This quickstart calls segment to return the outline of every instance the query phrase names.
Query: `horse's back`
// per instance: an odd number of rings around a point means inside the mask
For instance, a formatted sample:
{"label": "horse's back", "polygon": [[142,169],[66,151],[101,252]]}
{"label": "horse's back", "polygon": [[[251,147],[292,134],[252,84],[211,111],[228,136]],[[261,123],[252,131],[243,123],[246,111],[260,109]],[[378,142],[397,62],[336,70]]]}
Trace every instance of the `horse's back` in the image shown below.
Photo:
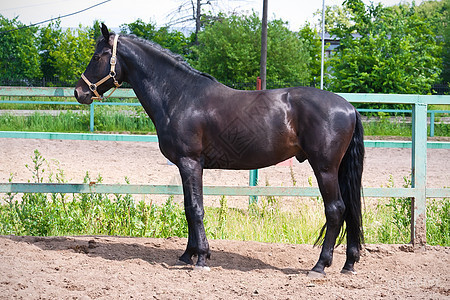
{"label": "horse's back", "polygon": [[287,90],[290,94],[294,102],[298,107],[300,109],[315,109],[317,113],[325,113],[331,116],[338,111],[345,112],[350,114],[354,112],[354,107],[346,100],[342,97],[332,92],[326,91],[311,87],[296,87],[294,88],[288,88]]}

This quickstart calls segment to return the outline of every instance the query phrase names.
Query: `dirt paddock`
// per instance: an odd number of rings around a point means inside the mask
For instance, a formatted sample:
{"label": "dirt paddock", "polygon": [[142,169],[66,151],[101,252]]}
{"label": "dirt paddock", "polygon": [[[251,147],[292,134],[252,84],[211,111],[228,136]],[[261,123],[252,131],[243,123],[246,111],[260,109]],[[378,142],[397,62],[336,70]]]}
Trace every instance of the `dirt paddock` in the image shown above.
{"label": "dirt paddock", "polygon": [[333,266],[328,268],[326,279],[315,280],[309,279],[306,274],[318,258],[319,250],[309,245],[294,245],[216,240],[211,241],[212,257],[209,263],[211,272],[194,271],[192,267],[176,265],[177,258],[185,248],[186,240],[177,238],[160,239],[108,237],[20,237],[2,236],[0,240],[0,299],[7,299],[448,299],[450,295],[450,248],[430,247],[421,253],[410,252],[410,247],[403,245],[367,245],[360,262],[357,266],[358,274],[350,276],[339,273],[345,259],[344,247],[337,247]]}
{"label": "dirt paddock", "polygon": [[[191,267],[176,265],[177,258],[184,250],[187,240],[178,238],[160,239],[90,236],[80,237],[30,237],[0,236],[0,299],[406,299],[450,299],[450,247],[427,247],[423,250],[414,252],[408,245],[367,245],[357,266],[358,274],[353,276],[339,274],[345,260],[345,247],[338,246],[333,265],[327,269],[327,277],[319,280],[308,279],[305,274],[316,262],[320,249],[311,246],[216,240],[211,240],[212,258],[209,262],[211,272],[194,271]],[[32,152],[36,149],[51,163],[44,173],[56,172],[56,159],[69,182],[80,183],[88,170],[94,179],[100,173],[104,183],[123,183],[126,175],[132,184],[176,184],[180,182],[176,167],[169,165],[154,143],[27,140],[23,139],[0,139],[0,182],[7,182],[11,172],[15,182],[26,182],[33,179],[24,164],[31,164]],[[363,183],[365,187],[387,186],[391,175],[396,186],[403,185],[403,177],[409,175],[411,149],[387,149],[367,148]],[[428,150],[427,183],[428,187],[448,187],[450,182],[450,150]],[[248,185],[248,171],[232,171],[206,170],[204,181],[206,185]],[[293,186],[291,167],[275,166],[260,170],[260,183],[275,186]],[[292,169],[297,186],[309,186],[308,180],[313,174],[307,162],[303,164],[293,161]],[[248,203],[246,198],[235,197],[229,200],[229,207],[245,207]],[[218,197],[208,197],[204,203],[210,206],[217,205]]]}

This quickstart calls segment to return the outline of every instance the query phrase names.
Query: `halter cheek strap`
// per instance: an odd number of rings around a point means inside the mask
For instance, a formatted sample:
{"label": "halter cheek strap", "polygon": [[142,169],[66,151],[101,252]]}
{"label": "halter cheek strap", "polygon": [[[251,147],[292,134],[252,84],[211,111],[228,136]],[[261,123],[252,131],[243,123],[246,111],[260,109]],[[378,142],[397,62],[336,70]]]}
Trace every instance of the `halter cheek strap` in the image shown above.
{"label": "halter cheek strap", "polygon": [[[110,59],[110,63],[111,67],[110,69],[110,73],[96,83],[91,83],[83,73],[81,77],[88,86],[90,90],[94,93],[96,97],[92,97],[92,99],[100,100],[109,98],[114,91],[119,87],[122,85],[118,83],[118,82],[115,77],[116,75],[115,68],[117,60],[116,56],[117,48],[117,44],[119,35],[117,33],[114,38],[113,46],[112,51],[112,55]],[[105,82],[110,79],[111,78],[112,78],[115,86],[114,90],[105,98],[104,98],[98,93],[97,88],[99,86]]]}

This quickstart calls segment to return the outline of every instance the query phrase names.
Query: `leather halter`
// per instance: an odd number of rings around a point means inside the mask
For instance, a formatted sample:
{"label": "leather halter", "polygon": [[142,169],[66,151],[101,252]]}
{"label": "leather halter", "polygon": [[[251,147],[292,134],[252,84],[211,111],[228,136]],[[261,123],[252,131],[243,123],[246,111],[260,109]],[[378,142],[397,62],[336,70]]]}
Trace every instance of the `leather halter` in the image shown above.
{"label": "leather halter", "polygon": [[[81,77],[88,86],[90,90],[94,93],[96,97],[92,97],[92,99],[100,100],[109,98],[114,91],[119,87],[122,85],[118,83],[118,82],[115,77],[116,76],[115,67],[117,59],[116,60],[117,44],[119,35],[117,33],[114,38],[113,46],[112,51],[112,55],[110,59],[110,64],[111,66],[109,74],[94,84],[90,82],[84,74],[84,72],[81,76]],[[114,82],[115,87],[113,91],[105,98],[104,98],[98,93],[97,88],[99,86],[105,82],[110,79],[111,78],[112,78]]]}

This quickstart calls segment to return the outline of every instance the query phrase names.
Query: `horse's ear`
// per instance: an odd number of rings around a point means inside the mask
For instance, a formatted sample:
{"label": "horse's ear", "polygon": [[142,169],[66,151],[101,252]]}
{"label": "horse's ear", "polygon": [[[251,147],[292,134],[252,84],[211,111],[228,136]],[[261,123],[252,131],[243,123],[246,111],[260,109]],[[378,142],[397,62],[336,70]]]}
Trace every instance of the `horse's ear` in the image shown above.
{"label": "horse's ear", "polygon": [[106,25],[103,22],[102,24],[101,31],[103,36],[107,42],[108,41],[109,41],[110,34],[108,29]]}

